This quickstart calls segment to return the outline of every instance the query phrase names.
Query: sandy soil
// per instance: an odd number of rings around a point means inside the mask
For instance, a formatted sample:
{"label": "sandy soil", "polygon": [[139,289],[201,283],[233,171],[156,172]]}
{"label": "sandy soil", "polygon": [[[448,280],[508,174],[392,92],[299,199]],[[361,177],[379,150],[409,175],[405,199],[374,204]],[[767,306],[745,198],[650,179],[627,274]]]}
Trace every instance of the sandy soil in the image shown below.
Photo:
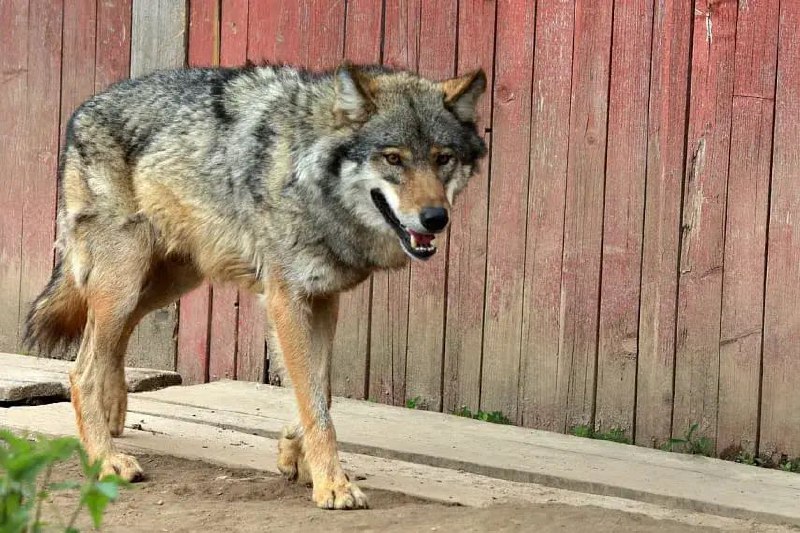
{"label": "sandy soil", "polygon": [[[172,457],[147,455],[138,457],[149,476],[147,480],[124,491],[119,501],[111,505],[106,515],[104,531],[188,532],[201,531],[265,531],[278,530],[329,533],[335,531],[529,531],[547,532],[556,531],[642,532],[718,531],[665,520],[658,520],[642,515],[588,506],[577,507],[561,504],[503,504],[480,509],[431,503],[398,493],[369,490],[371,509],[364,511],[335,512],[316,509],[310,500],[310,488],[289,483],[282,478],[255,471],[231,469]],[[74,462],[58,466],[54,473],[54,480],[79,479],[79,468]],[[68,512],[77,500],[76,493],[62,493],[51,502]],[[55,513],[52,505],[45,507],[47,519],[55,522]],[[80,522],[81,530],[91,530],[87,517]]]}

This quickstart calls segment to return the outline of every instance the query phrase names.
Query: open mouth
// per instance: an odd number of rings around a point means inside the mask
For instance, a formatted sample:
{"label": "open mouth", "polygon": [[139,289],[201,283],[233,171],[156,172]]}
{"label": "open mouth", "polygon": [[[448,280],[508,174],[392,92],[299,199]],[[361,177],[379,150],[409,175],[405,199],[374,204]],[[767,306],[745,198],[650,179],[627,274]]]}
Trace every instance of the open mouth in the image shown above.
{"label": "open mouth", "polygon": [[398,236],[405,252],[415,259],[424,260],[428,259],[436,253],[435,235],[426,233],[417,232],[406,227],[400,222],[389,205],[384,196],[378,189],[372,189],[371,194],[373,201],[387,222],[394,230]]}

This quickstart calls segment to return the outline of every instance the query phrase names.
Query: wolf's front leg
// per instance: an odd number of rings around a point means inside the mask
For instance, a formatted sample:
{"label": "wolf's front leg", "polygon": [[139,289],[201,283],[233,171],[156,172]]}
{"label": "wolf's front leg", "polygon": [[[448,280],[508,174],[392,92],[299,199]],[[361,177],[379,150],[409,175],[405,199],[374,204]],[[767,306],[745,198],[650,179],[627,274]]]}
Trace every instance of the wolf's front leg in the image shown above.
{"label": "wolf's front leg", "polygon": [[272,277],[269,284],[268,309],[286,368],[294,388],[303,432],[302,439],[302,451],[312,479],[314,500],[319,507],[330,509],[367,508],[367,499],[361,490],[349,481],[342,468],[338,456],[335,432],[329,411],[330,401],[329,360],[336,320],[338,296],[310,298],[293,292],[281,277]]}

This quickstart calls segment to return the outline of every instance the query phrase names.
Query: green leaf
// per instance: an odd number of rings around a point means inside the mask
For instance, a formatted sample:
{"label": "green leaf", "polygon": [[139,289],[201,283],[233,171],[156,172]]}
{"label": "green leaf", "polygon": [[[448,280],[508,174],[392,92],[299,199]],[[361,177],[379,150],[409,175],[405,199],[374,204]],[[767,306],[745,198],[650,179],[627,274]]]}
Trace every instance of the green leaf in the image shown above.
{"label": "green leaf", "polygon": [[111,501],[116,500],[119,494],[118,488],[119,484],[117,480],[111,479],[107,479],[111,476],[107,476],[104,480],[99,482],[95,483],[95,489],[99,492],[105,496]]}
{"label": "green leaf", "polygon": [[48,486],[49,489],[53,491],[70,490],[77,489],[81,487],[80,483],[76,481],[66,481],[62,482],[50,483]]}
{"label": "green leaf", "polygon": [[92,519],[93,524],[96,529],[101,526],[103,513],[110,499],[100,492],[95,490],[90,489],[82,497],[81,501],[87,508]]}

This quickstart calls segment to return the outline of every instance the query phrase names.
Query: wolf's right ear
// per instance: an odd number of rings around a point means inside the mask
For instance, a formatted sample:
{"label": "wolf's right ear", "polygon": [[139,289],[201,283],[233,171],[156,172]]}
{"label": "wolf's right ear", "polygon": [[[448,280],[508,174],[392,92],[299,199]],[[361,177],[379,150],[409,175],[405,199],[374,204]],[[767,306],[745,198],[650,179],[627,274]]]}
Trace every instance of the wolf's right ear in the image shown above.
{"label": "wolf's right ear", "polygon": [[447,80],[439,84],[444,96],[445,105],[461,120],[473,123],[476,119],[476,109],[478,98],[486,91],[487,81],[486,74],[482,69],[478,69],[460,77]]}
{"label": "wolf's right ear", "polygon": [[344,123],[364,123],[374,109],[375,86],[373,81],[368,75],[349,63],[344,63],[336,70],[334,78],[335,94],[334,114]]}

